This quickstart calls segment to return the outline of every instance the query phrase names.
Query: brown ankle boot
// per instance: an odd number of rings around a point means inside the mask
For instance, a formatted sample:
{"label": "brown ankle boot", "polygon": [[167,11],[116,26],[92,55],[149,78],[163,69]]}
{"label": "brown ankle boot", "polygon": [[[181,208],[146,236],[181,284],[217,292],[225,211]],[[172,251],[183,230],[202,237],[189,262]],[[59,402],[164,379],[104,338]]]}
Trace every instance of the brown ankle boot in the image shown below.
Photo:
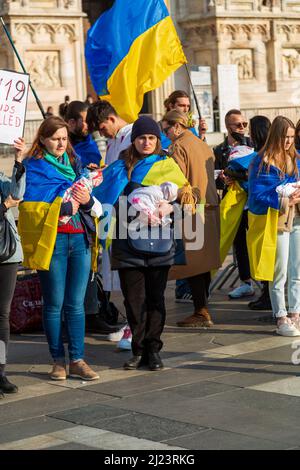
{"label": "brown ankle boot", "polygon": [[196,328],[203,327],[212,327],[213,325],[210,315],[207,309],[203,308],[201,309],[190,316],[185,318],[184,320],[177,322],[177,326],[182,327],[192,327]]}

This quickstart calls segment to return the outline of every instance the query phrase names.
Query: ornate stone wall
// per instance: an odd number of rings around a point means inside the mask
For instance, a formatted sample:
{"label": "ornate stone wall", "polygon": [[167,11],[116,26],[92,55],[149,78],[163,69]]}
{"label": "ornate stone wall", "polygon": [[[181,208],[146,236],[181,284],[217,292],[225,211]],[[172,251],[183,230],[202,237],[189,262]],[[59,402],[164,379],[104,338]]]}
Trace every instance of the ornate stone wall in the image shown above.
{"label": "ornate stone wall", "polygon": [[299,80],[300,76],[300,1],[294,0],[173,0],[173,11],[176,11],[177,22],[180,28],[183,44],[190,63],[198,65],[208,65],[212,67],[213,91],[217,95],[217,64],[237,64],[240,84],[241,106],[246,110],[264,108],[264,110],[270,108],[271,115],[276,107],[283,109],[293,108],[300,104]]}
{"label": "ornate stone wall", "polygon": [[[83,18],[81,0],[0,0],[0,13],[4,18],[19,53],[31,78],[32,83],[44,107],[53,106],[56,112],[65,95],[70,95],[71,99],[84,99],[86,94],[86,83],[84,57]],[[17,60],[7,40],[2,33],[0,45],[0,67],[10,68],[16,70],[21,70]],[[28,118],[40,118],[40,113],[35,103],[32,93],[29,93]]]}

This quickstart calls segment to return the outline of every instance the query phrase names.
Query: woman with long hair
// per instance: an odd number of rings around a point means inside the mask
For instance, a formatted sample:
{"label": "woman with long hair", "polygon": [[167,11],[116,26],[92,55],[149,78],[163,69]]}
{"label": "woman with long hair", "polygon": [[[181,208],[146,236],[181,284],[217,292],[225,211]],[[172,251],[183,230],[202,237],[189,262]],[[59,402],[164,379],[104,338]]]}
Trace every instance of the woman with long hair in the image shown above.
{"label": "woman with long hair", "polygon": [[249,133],[251,141],[255,151],[258,152],[262,149],[266,142],[269,130],[271,126],[271,122],[269,118],[262,115],[258,115],[251,118],[249,122]]}
{"label": "woman with long hair", "polygon": [[[84,339],[85,327],[84,300],[91,264],[91,246],[93,237],[94,225],[90,212],[94,202],[85,186],[73,190],[73,200],[61,203],[63,194],[82,173],[80,160],[75,154],[69,140],[67,123],[59,117],[49,117],[41,124],[28,155],[26,166],[26,189],[24,200],[20,207],[19,227],[24,255],[24,265],[38,271],[41,284],[44,303],[43,308],[43,322],[51,356],[53,360],[53,367],[49,377],[53,380],[65,380],[67,376],[65,353],[62,335],[62,316],[63,314],[67,330],[69,359],[69,376],[86,380],[99,379],[98,374],[91,369],[84,360]],[[65,224],[58,219],[62,216],[70,216],[69,221]]]}
{"label": "woman with long hair", "polygon": [[[251,141],[255,151],[258,152],[262,149],[266,142],[269,130],[271,126],[271,122],[269,118],[262,115],[258,115],[251,118],[249,122],[249,133]],[[259,298],[256,300],[249,302],[248,307],[252,310],[272,310],[270,298],[269,293],[269,287],[267,281],[262,281],[262,292]]]}
{"label": "woman with long hair", "polygon": [[[300,214],[299,210],[300,198],[300,189],[296,187],[296,183],[299,179],[300,160],[294,144],[295,134],[295,126],[287,117],[277,116],[272,124],[265,145],[254,160],[249,173],[249,222],[248,245],[251,261],[252,275],[258,279],[269,280],[269,289],[273,313],[277,320],[277,334],[285,336],[300,336],[299,324],[300,302]],[[295,184],[294,192],[288,197],[279,192],[279,187],[288,183]],[[288,300],[289,308],[287,313],[285,298],[285,285],[288,278]],[[263,227],[261,222],[266,221]]]}

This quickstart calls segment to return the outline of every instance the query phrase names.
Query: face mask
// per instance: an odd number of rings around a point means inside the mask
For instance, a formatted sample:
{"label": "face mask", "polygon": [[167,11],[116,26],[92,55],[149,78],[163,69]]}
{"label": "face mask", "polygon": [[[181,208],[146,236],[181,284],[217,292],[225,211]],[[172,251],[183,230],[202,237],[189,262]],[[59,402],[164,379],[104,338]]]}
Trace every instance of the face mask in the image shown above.
{"label": "face mask", "polygon": [[247,138],[243,135],[239,133],[235,132],[231,132],[231,136],[240,144],[238,145],[247,145]]}

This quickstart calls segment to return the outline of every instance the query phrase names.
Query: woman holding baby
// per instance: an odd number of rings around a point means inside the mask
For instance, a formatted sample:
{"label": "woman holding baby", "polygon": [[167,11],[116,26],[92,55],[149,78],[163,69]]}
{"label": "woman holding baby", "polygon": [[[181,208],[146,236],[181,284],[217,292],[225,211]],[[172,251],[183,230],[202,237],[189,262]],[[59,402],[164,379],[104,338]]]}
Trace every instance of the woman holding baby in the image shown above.
{"label": "woman holding baby", "polygon": [[[300,326],[299,322],[300,302],[300,190],[297,186],[300,173],[300,160],[294,144],[295,134],[295,126],[290,120],[282,116],[277,116],[271,126],[266,143],[250,167],[249,176],[249,223],[248,242],[251,268],[253,277],[269,280],[269,288],[273,314],[277,320],[277,334],[284,336],[300,336]],[[287,312],[285,300],[285,285],[288,278],[288,300],[289,308]]]}
{"label": "woman holding baby", "polygon": [[26,191],[20,208],[19,227],[24,255],[24,265],[38,271],[41,284],[44,303],[43,310],[43,322],[51,356],[53,360],[53,367],[49,377],[54,380],[65,380],[67,376],[65,353],[62,335],[62,313],[67,328],[70,376],[86,380],[92,380],[100,378],[84,361],[84,340],[85,326],[84,299],[91,266],[91,247],[95,230],[93,220],[90,214],[94,201],[85,185],[74,185],[71,198],[64,203],[63,196],[82,174],[80,159],[76,155],[69,141],[67,123],[60,118],[52,116],[42,122],[26,159]]}
{"label": "woman holding baby", "polygon": [[[161,338],[165,322],[166,314],[164,295],[170,268],[175,262],[185,263],[184,256],[179,260],[178,242],[174,239],[170,215],[174,210],[173,201],[178,200],[194,203],[196,196],[184,175],[174,160],[162,154],[160,140],[161,134],[158,124],[150,117],[142,116],[133,124],[131,136],[132,145],[120,154],[120,158],[103,171],[104,181],[97,189],[96,196],[102,203],[110,204],[116,212],[116,235],[112,241],[112,270],[118,270],[127,318],[132,334],[132,356],[124,365],[125,370],[136,369],[144,365],[154,372],[164,367],[159,353],[163,345]],[[166,237],[159,239],[161,231],[165,230]],[[127,226],[127,233],[123,231]]]}

